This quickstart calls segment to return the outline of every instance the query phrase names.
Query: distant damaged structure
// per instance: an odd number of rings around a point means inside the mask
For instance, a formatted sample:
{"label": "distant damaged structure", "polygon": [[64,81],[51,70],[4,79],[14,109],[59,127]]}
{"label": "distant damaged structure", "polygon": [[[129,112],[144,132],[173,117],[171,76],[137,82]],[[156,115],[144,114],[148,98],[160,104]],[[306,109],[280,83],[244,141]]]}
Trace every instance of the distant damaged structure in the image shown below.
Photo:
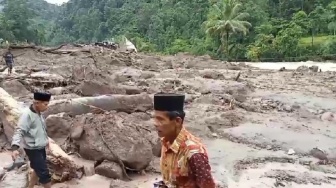
{"label": "distant damaged structure", "polygon": [[103,42],[97,42],[93,44],[96,46],[98,46],[108,48],[113,50],[117,50],[119,47],[119,45],[118,44],[114,42],[105,41]]}
{"label": "distant damaged structure", "polygon": [[126,37],[123,36],[120,42],[114,42],[116,41],[112,38],[111,40],[106,40],[101,42],[97,42],[89,44],[83,45],[85,44],[75,44],[76,46],[81,47],[85,46],[87,45],[100,47],[101,52],[104,52],[104,48],[106,48],[114,50],[120,49],[122,51],[126,51],[132,53],[136,53],[138,52],[137,49],[133,43],[129,41]]}
{"label": "distant damaged structure", "polygon": [[138,52],[137,49],[133,43],[128,40],[124,35],[122,38],[122,41],[120,43],[120,48],[121,48],[126,51],[133,53],[137,53]]}

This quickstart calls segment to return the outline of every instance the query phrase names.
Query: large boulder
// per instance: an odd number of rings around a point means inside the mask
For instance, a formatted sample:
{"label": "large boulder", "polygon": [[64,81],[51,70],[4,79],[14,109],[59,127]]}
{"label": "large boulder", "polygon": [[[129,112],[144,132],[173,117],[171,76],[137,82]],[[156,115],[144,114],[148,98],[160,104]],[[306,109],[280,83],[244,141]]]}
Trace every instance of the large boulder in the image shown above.
{"label": "large boulder", "polygon": [[[145,169],[150,163],[153,157],[152,148],[152,143],[147,139],[150,132],[150,128],[145,128],[146,124],[135,116],[124,113],[111,112],[103,115],[99,115],[89,114],[77,117],[75,121],[80,121],[83,127],[84,132],[80,138],[75,141],[79,148],[79,154],[85,159],[98,161],[105,160],[113,162],[117,162],[119,157],[126,167],[138,171]],[[77,122],[77,128],[79,130]]]}
{"label": "large boulder", "polygon": [[16,80],[12,80],[8,81],[4,81],[2,84],[2,88],[8,92],[8,93],[14,97],[21,97],[26,96],[30,94],[31,94],[31,92],[27,90],[25,86],[20,82]]}

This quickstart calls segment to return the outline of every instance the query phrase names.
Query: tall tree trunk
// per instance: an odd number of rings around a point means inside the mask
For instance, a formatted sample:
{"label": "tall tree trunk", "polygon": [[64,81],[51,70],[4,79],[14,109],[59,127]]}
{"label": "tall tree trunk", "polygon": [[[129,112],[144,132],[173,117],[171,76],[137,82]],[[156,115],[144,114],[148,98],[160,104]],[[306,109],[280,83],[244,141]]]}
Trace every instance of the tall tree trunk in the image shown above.
{"label": "tall tree trunk", "polygon": [[313,48],[314,46],[314,29],[311,29],[311,44]]}
{"label": "tall tree trunk", "polygon": [[230,54],[229,53],[229,33],[227,30],[226,35],[226,48],[227,56],[229,59]]}

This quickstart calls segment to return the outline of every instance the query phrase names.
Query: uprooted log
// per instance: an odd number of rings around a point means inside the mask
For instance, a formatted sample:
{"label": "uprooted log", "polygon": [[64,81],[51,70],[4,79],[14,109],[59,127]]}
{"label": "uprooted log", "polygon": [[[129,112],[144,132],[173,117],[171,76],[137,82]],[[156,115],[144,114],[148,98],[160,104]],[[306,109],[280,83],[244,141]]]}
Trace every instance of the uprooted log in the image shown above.
{"label": "uprooted log", "polygon": [[50,52],[61,49],[62,47],[66,45],[67,44],[63,44],[59,46],[52,48],[45,48],[34,45],[20,45],[14,44],[16,45],[10,45],[9,48],[14,49],[35,49],[39,51]]}
{"label": "uprooted log", "polygon": [[[49,144],[49,149],[47,158],[49,166],[51,170],[52,176],[52,180],[55,182],[61,182],[69,180],[75,178],[80,178],[83,174],[83,167],[77,164],[72,160],[70,156],[65,153],[51,138]],[[0,117],[3,123],[4,128],[4,132],[9,142],[10,142],[16,125],[20,115],[20,106],[18,102],[2,88],[0,88]]]}
{"label": "uprooted log", "polygon": [[17,80],[27,88],[30,88],[27,90],[34,91],[35,91],[34,87],[42,87],[45,89],[47,89],[55,87],[62,87],[74,84],[79,84],[71,79],[67,79],[62,77],[62,76],[56,74],[52,74],[40,72],[34,73],[31,71],[27,74],[17,74],[9,76],[6,74],[0,74],[0,82],[5,81]]}
{"label": "uprooted log", "polygon": [[111,111],[118,111],[130,113],[133,112],[144,112],[152,110],[153,106],[151,97],[147,94],[143,93],[144,94],[130,95],[105,95],[94,97],[83,97],[79,98],[51,101],[48,109],[45,113],[46,117],[52,114],[56,114],[64,112],[70,115],[70,116],[74,116],[92,112],[96,110]]}
{"label": "uprooted log", "polygon": [[73,54],[77,52],[80,52],[91,53],[91,51],[87,49],[75,50],[59,50],[63,47],[67,45],[66,44],[62,44],[62,45],[55,47],[51,48],[47,48],[41,47],[34,45],[10,45],[9,47],[12,49],[33,49],[38,51],[39,52],[44,53],[61,54]]}

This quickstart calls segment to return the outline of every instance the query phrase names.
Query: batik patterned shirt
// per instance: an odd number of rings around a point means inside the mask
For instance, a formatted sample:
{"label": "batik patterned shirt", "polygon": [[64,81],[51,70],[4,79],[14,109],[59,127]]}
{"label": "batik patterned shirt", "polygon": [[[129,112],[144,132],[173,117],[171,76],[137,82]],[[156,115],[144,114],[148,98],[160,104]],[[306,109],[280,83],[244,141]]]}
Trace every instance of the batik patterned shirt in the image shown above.
{"label": "batik patterned shirt", "polygon": [[183,128],[173,143],[171,144],[164,139],[162,139],[161,164],[161,171],[165,185],[169,188],[215,188],[214,180],[211,174],[211,168],[209,164],[208,156],[206,150],[204,146],[199,139],[194,136],[185,129]]}

